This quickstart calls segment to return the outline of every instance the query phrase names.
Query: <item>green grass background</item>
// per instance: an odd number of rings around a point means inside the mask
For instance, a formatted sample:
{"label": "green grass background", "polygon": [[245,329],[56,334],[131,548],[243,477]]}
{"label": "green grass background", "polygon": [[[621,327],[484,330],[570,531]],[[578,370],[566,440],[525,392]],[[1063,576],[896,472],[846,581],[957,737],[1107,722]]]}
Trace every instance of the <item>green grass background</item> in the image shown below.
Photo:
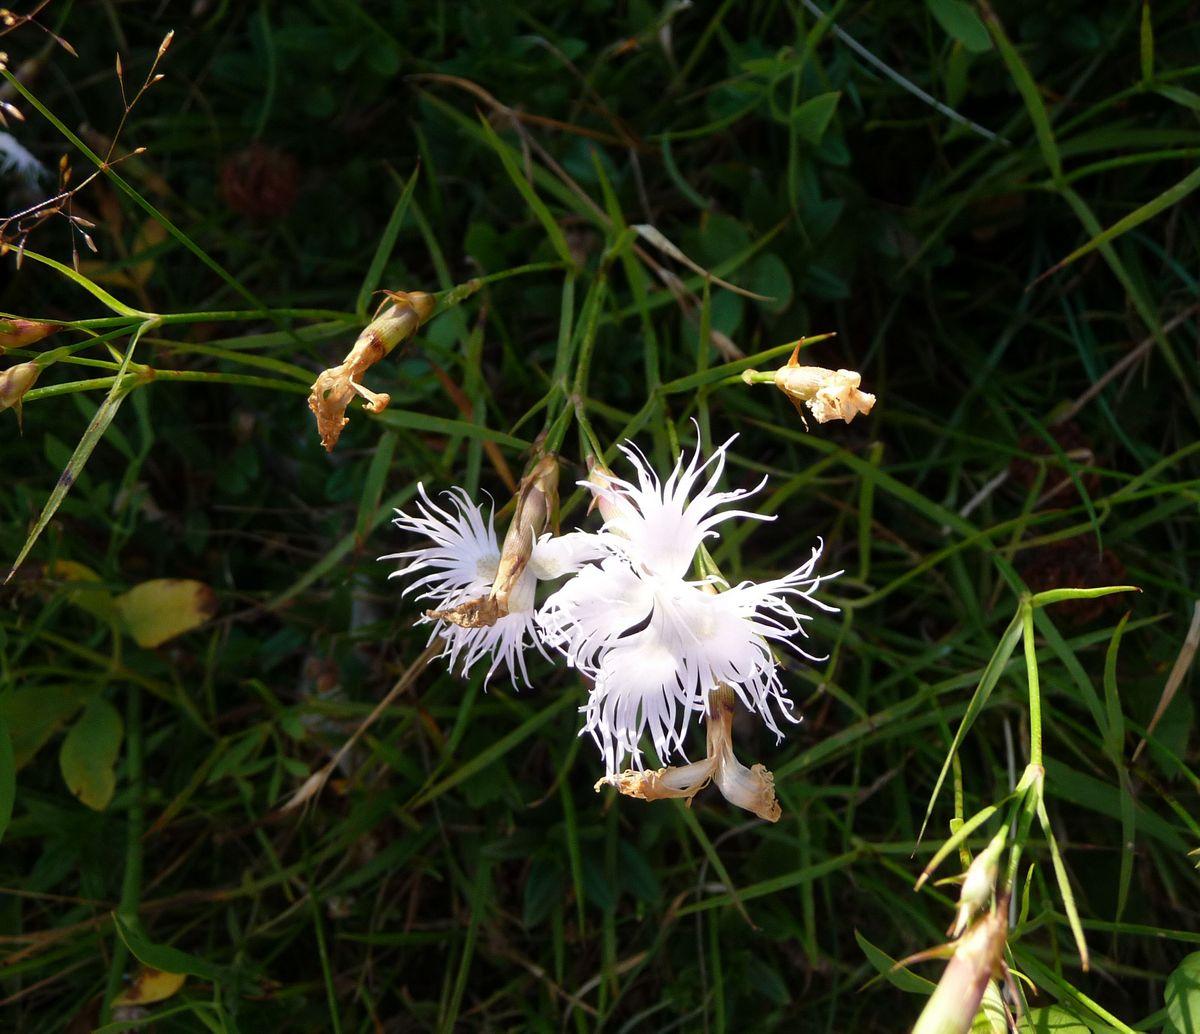
{"label": "green grass background", "polygon": [[[46,115],[96,149],[122,116],[113,52],[136,87],[168,28],[178,32],[157,83],[135,107],[118,146],[149,148],[77,196],[99,254],[79,243],[83,274],[135,309],[166,316],[128,352],[137,324],[53,267],[5,259],[0,309],[75,325],[4,362],[71,345],[15,414],[0,414],[0,554],[15,559],[64,468],[76,481],[0,598],[0,708],[20,767],[0,860],[0,1012],[9,1030],[160,1030],[888,1032],[910,1027],[928,990],[885,962],[943,942],[955,888],[911,886],[952,821],[1003,797],[1027,761],[1026,682],[1018,653],[969,733],[920,846],[918,829],[959,718],[1024,589],[1130,582],[1143,594],[1043,610],[1038,625],[1049,811],[1094,959],[1082,972],[1044,839],[1030,839],[1010,963],[1038,985],[1030,1006],[1062,1005],[1062,1030],[1184,1030],[1196,991],[1166,980],[1200,940],[1194,678],[1186,675],[1145,751],[1132,759],[1188,632],[1200,572],[1197,281],[1200,34],[1189,2],[1012,2],[987,10],[954,0],[839,2],[824,21],[805,3],[178,2],[57,0],[40,15],[79,51],[75,59],[30,25],[4,38],[11,71],[46,110],[6,87],[28,120],[10,131],[52,170],[65,152],[80,179],[91,165]],[[766,827],[707,791],[690,809],[592,793],[603,766],[578,730],[585,689],[571,671],[538,661],[531,691],[456,679],[437,664],[413,679],[355,745],[320,798],[299,814],[279,806],[361,723],[423,650],[424,636],[377,556],[405,547],[386,521],[424,483],[508,497],[487,441],[517,475],[548,413],[561,416],[564,485],[581,474],[578,430],[564,384],[605,448],[631,434],[662,467],[681,443],[736,441],[728,483],[771,479],[761,506],[776,522],[726,535],[715,555],[731,579],[789,570],[822,535],[839,613],[812,624],[821,665],[786,661],[786,682],[807,718],[779,745],[750,719],[736,727],[738,754],[774,770],[784,818]],[[316,371],[341,360],[378,288],[443,291],[478,277],[486,282],[442,298],[442,313],[365,378],[394,401],[381,420],[357,410],[332,456],[321,450],[303,398]],[[113,593],[155,577],[198,579],[217,593],[216,618],[157,649],[142,649],[87,611],[53,566],[67,560],[90,566]],[[732,375],[782,362],[777,345],[832,330],[809,361],[859,370],[880,401],[870,418],[805,430],[784,397]],[[112,803],[96,812],[71,796],[59,768],[64,734],[97,697],[125,716]],[[110,1008],[139,959],[192,974],[178,994],[139,1013]],[[649,224],[703,269],[771,300],[740,297],[635,235]],[[71,264],[71,232],[59,217],[32,233],[27,248]],[[81,468],[71,453],[117,399],[121,407]],[[729,367],[721,340],[772,358]],[[8,212],[30,200],[9,176]],[[590,374],[575,381],[575,358],[591,348]]]}

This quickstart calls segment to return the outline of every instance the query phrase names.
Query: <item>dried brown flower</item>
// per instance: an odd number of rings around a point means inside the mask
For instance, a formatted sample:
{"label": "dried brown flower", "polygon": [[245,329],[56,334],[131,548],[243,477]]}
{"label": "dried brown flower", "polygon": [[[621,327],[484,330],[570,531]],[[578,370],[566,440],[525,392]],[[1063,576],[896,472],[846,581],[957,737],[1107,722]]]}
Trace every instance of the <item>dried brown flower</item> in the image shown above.
{"label": "dried brown flower", "polygon": [[792,401],[803,421],[805,405],[818,424],[840,419],[849,424],[859,414],[870,414],[876,400],[874,395],[860,390],[861,376],[858,372],[841,369],[835,371],[820,367],[800,365],[798,361],[799,351],[803,344],[803,339],[796,346],[787,364],[770,374],[747,370],[742,374],[745,384],[768,382],[773,383]]}
{"label": "dried brown flower", "polygon": [[391,398],[387,394],[372,392],[360,383],[362,375],[403,341],[412,335],[432,313],[435,303],[433,296],[422,292],[387,292],[391,300],[362,332],[341,364],[323,371],[313,384],[308,403],[317,421],[317,429],[326,450],[332,451],[348,421],[344,413],[356,395],[364,399],[364,407],[368,412],[381,413],[387,408]]}
{"label": "dried brown flower", "polygon": [[522,479],[515,497],[515,511],[503,541],[497,574],[487,595],[447,610],[426,612],[428,617],[443,620],[468,629],[490,626],[509,613],[509,596],[528,565],[537,539],[545,530],[557,506],[558,462],[555,456],[542,456]]}
{"label": "dried brown flower", "polygon": [[691,799],[710,782],[714,782],[724,797],[733,804],[769,822],[777,822],[781,816],[781,809],[775,794],[773,774],[760,763],[746,768],[734,756],[732,747],[733,691],[723,685],[711,694],[709,710],[706,720],[707,738],[707,755],[704,760],[681,766],[663,768],[651,771],[628,770],[601,780],[595,785],[597,790],[606,785],[615,787],[621,794],[649,801],[674,798]]}

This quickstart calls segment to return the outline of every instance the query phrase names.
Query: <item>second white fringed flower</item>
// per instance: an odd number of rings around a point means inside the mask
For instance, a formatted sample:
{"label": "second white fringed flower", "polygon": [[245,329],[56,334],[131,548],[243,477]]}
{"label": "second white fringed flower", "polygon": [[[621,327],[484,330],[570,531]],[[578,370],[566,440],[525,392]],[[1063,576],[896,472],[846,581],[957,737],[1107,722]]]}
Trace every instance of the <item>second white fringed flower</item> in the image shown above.
{"label": "second white fringed flower", "polygon": [[717,491],[731,439],[702,464],[698,449],[686,464],[681,456],[670,476],[662,482],[637,451],[622,449],[636,471],[637,484],[606,474],[589,482],[606,523],[596,538],[607,554],[599,564],[585,566],[546,601],[536,617],[546,643],[559,649],[570,664],[595,680],[586,709],[586,730],[596,739],[612,776],[629,756],[636,768],[643,765],[638,741],[648,733],[661,763],[674,753],[682,754],[688,716],[707,713],[710,695],[724,683],[779,736],[776,712],[794,721],[791,702],[779,678],[772,646],[786,643],[807,657],[792,641],[812,616],[796,608],[801,602],[826,611],[835,610],[813,596],[824,577],[813,574],[821,549],[815,546],[805,564],[782,578],[727,586],[716,577],[689,579],[696,553],[706,539],[718,537],[717,525],[734,518],[772,519],[730,506],[753,493],[747,490]]}
{"label": "second white fringed flower", "polygon": [[524,654],[533,645],[544,657],[535,622],[535,597],[537,581],[555,579],[577,570],[582,562],[598,555],[593,536],[576,534],[554,537],[544,534],[533,545],[530,558],[509,592],[506,613],[492,623],[469,627],[435,617],[428,612],[447,612],[485,596],[491,590],[500,565],[501,553],[492,515],[486,516],[461,488],[446,491],[447,506],[440,506],[431,499],[422,484],[411,515],[399,510],[393,523],[398,529],[424,537],[428,544],[379,559],[407,561],[388,577],[415,579],[402,592],[430,605],[417,624],[433,624],[430,642],[440,636],[445,643],[442,653],[451,669],[465,675],[481,660],[490,659],[486,680],[503,666],[515,682],[529,683]]}

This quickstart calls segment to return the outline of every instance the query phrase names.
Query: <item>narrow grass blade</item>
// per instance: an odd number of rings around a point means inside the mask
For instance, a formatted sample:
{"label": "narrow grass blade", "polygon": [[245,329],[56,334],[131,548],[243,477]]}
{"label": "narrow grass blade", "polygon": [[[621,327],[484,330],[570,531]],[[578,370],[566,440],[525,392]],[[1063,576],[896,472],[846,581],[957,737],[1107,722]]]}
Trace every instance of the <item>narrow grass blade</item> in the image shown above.
{"label": "narrow grass blade", "polygon": [[1022,610],[1019,608],[1004,633],[985,669],[956,732],[931,795],[918,836],[918,842],[922,839],[940,791],[950,768],[952,760],[967,732],[987,702],[1022,635]]}
{"label": "narrow grass blade", "polygon": [[454,772],[409,803],[408,810],[423,806],[492,764],[515,748],[570,705],[577,703],[573,694],[563,693],[554,703],[544,706],[515,729],[492,744],[485,750],[474,756]]}
{"label": "narrow grass blade", "polygon": [[170,946],[155,944],[114,913],[112,919],[118,934],[132,955],[145,965],[170,973],[182,973],[215,983],[221,983],[229,978],[229,974],[223,968],[191,954]]}
{"label": "narrow grass blade", "polygon": [[152,319],[154,314],[141,311],[125,304],[91,280],[72,268],[51,258],[29,250],[24,250],[23,256],[53,269],[91,294],[114,313],[136,319]]}
{"label": "narrow grass blade", "polygon": [[[856,849],[811,865],[797,868],[788,873],[741,888],[736,893],[736,898],[743,902],[770,895],[849,867],[860,858],[862,852]],[[724,893],[681,907],[676,914],[678,917],[715,908],[725,907],[735,902],[734,893]]]}
{"label": "narrow grass blade", "polygon": [[53,489],[38,519],[4,579],[5,584],[9,581],[23,562],[71,489],[94,449],[115,417],[123,401],[140,381],[126,376],[136,346],[143,333],[157,326],[159,321],[156,317],[141,324],[133,336],[127,348],[120,367],[107,396],[98,409]]}
{"label": "narrow grass blade", "polygon": [[564,234],[549,209],[523,174],[511,149],[501,139],[485,118],[481,114],[480,119],[486,141],[501,160],[511,180],[534,214],[542,224],[556,252],[570,270],[578,265],[571,253]]}
{"label": "narrow grass blade", "polygon": [[11,819],[15,798],[16,763],[10,734],[4,717],[0,714],[0,839],[1,839]]}
{"label": "narrow grass blade", "polygon": [[445,1034],[453,1034],[458,1020],[474,954],[480,923],[483,917],[486,891],[490,881],[490,865],[486,857],[481,856],[478,861],[478,867],[470,889],[469,921],[452,992],[448,1006],[439,1028]]}
{"label": "narrow grass blade", "polygon": [[1069,600],[1088,600],[1122,592],[1141,592],[1140,587],[1129,585],[1119,585],[1093,588],[1065,588],[1050,590],[1035,594],[1030,599],[1030,605],[1035,608]]}
{"label": "narrow grass blade", "polygon": [[910,993],[927,994],[931,993],[936,984],[912,972],[867,940],[859,931],[855,929],[854,933],[857,943],[879,975],[899,989]]}
{"label": "narrow grass blade", "polygon": [[999,810],[999,808],[1011,798],[1006,797],[1002,802],[985,807],[965,821],[959,827],[942,845],[926,865],[915,884],[914,890],[920,890],[939,864],[977,829]]}
{"label": "narrow grass blade", "polygon": [[1125,732],[1125,723],[1117,683],[1117,664],[1119,645],[1130,615],[1128,611],[1121,619],[1114,632],[1106,653],[1103,680],[1107,726],[1104,732],[1105,750],[1115,763],[1121,764]]}
{"label": "narrow grass blade", "polygon": [[235,277],[144,197],[87,145],[29,91],[19,78],[7,69],[0,67],[0,75],[62,135],[66,139],[99,169],[128,197],[167,230],[174,238],[261,313],[271,314],[269,307],[252,293]]}
{"label": "narrow grass blade", "polygon": [[998,18],[986,0],[980,0],[984,20],[1024,102],[1035,132],[1041,154],[1055,182],[1060,181],[1062,174],[1061,159],[1047,112],[1038,87],[1027,67],[1009,38]]}
{"label": "narrow grass blade", "polygon": [[1090,969],[1090,958],[1083,929],[1062,857],[1046,811],[1044,801],[1039,798],[1037,805],[1037,817],[1046,837],[1051,857],[1052,864],[1064,906],[1065,913],[1079,952],[1082,967],[1085,972]]}
{"label": "narrow grass blade", "polygon": [[1126,233],[1181,201],[1200,186],[1200,167],[1180,181],[1091,239],[1041,274],[1037,279],[1042,280],[1055,274],[1092,251]]}

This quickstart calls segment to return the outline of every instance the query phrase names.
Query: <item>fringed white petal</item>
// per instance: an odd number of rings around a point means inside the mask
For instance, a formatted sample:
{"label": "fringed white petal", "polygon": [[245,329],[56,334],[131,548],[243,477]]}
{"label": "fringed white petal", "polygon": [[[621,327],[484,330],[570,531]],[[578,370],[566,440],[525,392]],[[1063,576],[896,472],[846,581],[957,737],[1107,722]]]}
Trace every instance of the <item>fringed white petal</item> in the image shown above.
{"label": "fringed white petal", "polygon": [[[416,600],[428,601],[430,610],[448,610],[489,593],[499,565],[500,550],[491,516],[485,520],[483,512],[460,488],[448,491],[449,506],[442,508],[430,498],[422,484],[412,514],[399,511],[393,523],[403,531],[423,536],[432,544],[379,558],[407,562],[389,577],[415,578],[403,591],[404,596],[416,592]],[[490,658],[484,682],[503,667],[515,682],[530,683],[523,654],[532,645],[545,655],[538,641],[534,605],[536,575],[528,570],[522,574],[509,596],[509,613],[489,626],[468,628],[423,616],[416,623],[433,625],[429,642],[440,637],[444,644],[442,653],[451,669],[466,676],[477,663]]]}
{"label": "fringed white petal", "polygon": [[630,446],[620,446],[636,472],[637,484],[610,474],[581,483],[600,500],[610,550],[623,553],[635,567],[653,574],[682,578],[688,574],[697,549],[706,539],[718,537],[715,526],[734,517],[768,520],[773,518],[744,511],[719,508],[744,499],[760,489],[720,492],[715,489],[722,475],[728,448],[735,439],[731,438],[702,463],[698,447],[686,464],[682,455],[665,482],[660,480],[642,454]]}
{"label": "fringed white petal", "polygon": [[819,585],[829,577],[813,574],[822,548],[815,547],[806,563],[786,576],[761,583],[744,582],[713,593],[714,585],[687,580],[697,550],[721,522],[735,517],[769,519],[730,507],[751,493],[744,490],[717,492],[731,438],[702,464],[698,450],[685,462],[682,456],[667,480],[660,481],[642,455],[632,448],[623,449],[635,470],[635,483],[605,472],[585,483],[599,500],[606,525],[587,547],[602,546],[609,554],[597,564],[588,564],[544,603],[537,620],[546,644],[561,650],[569,663],[595,680],[587,706],[585,729],[599,744],[611,777],[629,757],[636,769],[642,767],[639,740],[648,734],[661,764],[673,753],[681,754],[688,715],[707,712],[709,693],[719,684],[729,685],[777,736],[781,734],[775,712],[792,721],[798,720],[780,678],[772,647],[785,643],[807,658],[816,660],[792,642],[812,615],[799,608],[805,603],[826,611],[836,610],[815,598]]}

